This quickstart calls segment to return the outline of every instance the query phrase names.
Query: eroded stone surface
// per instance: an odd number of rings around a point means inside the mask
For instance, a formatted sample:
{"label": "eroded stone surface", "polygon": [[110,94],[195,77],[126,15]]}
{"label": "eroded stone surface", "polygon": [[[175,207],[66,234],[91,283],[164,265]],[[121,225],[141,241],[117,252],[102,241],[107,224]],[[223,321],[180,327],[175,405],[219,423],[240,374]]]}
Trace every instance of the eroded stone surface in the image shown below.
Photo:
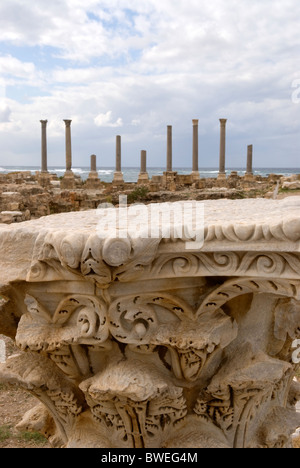
{"label": "eroded stone surface", "polygon": [[[300,422],[295,406],[300,397],[299,385],[293,379],[299,365],[295,360],[294,343],[300,336],[300,197],[280,201],[266,200],[215,201],[205,203],[204,245],[186,249],[187,243],[197,241],[184,228],[189,216],[171,217],[171,238],[163,238],[164,229],[156,238],[140,238],[151,231],[150,226],[137,227],[132,216],[129,227],[121,223],[115,232],[104,229],[107,213],[94,211],[56,215],[16,225],[0,226],[1,264],[1,291],[0,332],[15,338],[21,353],[0,366],[0,379],[23,387],[38,397],[46,409],[39,419],[34,411],[25,417],[26,426],[41,429],[44,420],[47,427],[42,429],[55,447],[290,447],[292,435]],[[165,204],[140,209],[142,220],[147,221],[155,211],[167,209]],[[195,204],[181,203],[182,213],[196,210]],[[166,227],[165,210],[160,226]]]}

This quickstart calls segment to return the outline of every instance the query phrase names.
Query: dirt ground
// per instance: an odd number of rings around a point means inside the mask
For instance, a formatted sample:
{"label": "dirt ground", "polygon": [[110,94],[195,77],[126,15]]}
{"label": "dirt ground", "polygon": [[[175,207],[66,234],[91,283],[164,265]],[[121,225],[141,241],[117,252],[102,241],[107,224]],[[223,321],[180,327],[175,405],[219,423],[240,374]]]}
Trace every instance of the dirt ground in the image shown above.
{"label": "dirt ground", "polygon": [[[48,442],[44,437],[37,433],[19,432],[15,427],[22,419],[25,413],[36,405],[38,401],[35,397],[25,391],[19,390],[11,386],[5,385],[0,383],[0,448],[50,448]],[[6,355],[8,356],[13,354],[17,351],[14,347],[12,340],[0,335],[0,339],[4,340],[6,344]]]}

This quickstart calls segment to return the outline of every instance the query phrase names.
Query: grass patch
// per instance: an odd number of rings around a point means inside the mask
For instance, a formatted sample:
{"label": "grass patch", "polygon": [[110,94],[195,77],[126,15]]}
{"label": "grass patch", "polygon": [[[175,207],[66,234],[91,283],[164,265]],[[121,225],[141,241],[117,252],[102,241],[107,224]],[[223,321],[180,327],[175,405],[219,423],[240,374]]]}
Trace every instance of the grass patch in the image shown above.
{"label": "grass patch", "polygon": [[299,191],[299,188],[279,188],[279,193],[284,193],[295,192]]}
{"label": "grass patch", "polygon": [[11,426],[7,425],[2,425],[4,426],[0,426],[0,442],[3,442],[11,438],[12,437]]}
{"label": "grass patch", "polygon": [[127,199],[129,204],[133,203],[137,201],[141,201],[145,199],[149,191],[149,189],[145,186],[142,186],[138,187],[128,195]]}
{"label": "grass patch", "polygon": [[25,432],[21,432],[21,433],[18,437],[19,440],[27,442],[33,442],[38,445],[43,445],[47,443],[47,439],[41,434],[39,432],[35,432],[23,431]]}

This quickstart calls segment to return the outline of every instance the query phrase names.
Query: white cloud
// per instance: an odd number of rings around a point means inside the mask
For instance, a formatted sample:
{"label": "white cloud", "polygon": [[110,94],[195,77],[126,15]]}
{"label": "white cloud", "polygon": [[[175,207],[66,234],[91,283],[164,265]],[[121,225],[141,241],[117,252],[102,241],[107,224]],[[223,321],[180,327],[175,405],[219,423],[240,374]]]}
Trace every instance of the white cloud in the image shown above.
{"label": "white cloud", "polygon": [[11,113],[11,109],[7,106],[5,105],[1,105],[0,103],[0,124],[9,122],[10,120]]}
{"label": "white cloud", "polygon": [[0,75],[0,102],[4,100],[6,96],[6,83],[4,79]]}
{"label": "white cloud", "polygon": [[[296,0],[255,0],[246,3],[239,0],[186,1],[180,0],[88,0],[51,0],[46,7],[39,2],[25,2],[21,0],[1,0],[0,5],[0,74],[3,78],[11,99],[6,104],[11,110],[5,132],[21,129],[19,136],[21,149],[24,135],[31,135],[39,149],[39,120],[46,117],[49,121],[49,136],[61,138],[63,134],[62,118],[73,118],[74,138],[79,134],[88,141],[101,137],[101,142],[113,140],[114,129],[121,127],[128,140],[157,151],[156,162],[162,162],[155,141],[163,142],[166,124],[174,124],[174,154],[185,146],[188,152],[191,142],[191,118],[200,118],[200,134],[208,153],[218,147],[218,117],[229,117],[229,138],[238,141],[245,136],[268,139],[275,135],[285,143],[289,129],[295,136],[300,126],[299,108],[292,102],[292,82],[300,77],[298,65],[300,16],[300,3]],[[22,91],[25,96],[28,85],[35,89],[27,100],[18,98]],[[299,154],[300,142],[293,154]],[[181,141],[177,148],[176,137]]]}
{"label": "white cloud", "polygon": [[139,119],[134,119],[131,121],[131,125],[135,126],[139,126],[141,124],[141,120]]}
{"label": "white cloud", "polygon": [[5,76],[3,75],[12,76],[18,78],[22,78],[31,79],[36,76],[36,72],[35,65],[31,62],[24,62],[10,55],[0,56],[0,75]]}
{"label": "white cloud", "polygon": [[122,127],[123,125],[123,123],[122,118],[118,118],[114,123],[112,120],[112,111],[108,111],[108,112],[104,114],[100,114],[96,116],[94,120],[95,124],[99,127],[109,127],[113,128]]}

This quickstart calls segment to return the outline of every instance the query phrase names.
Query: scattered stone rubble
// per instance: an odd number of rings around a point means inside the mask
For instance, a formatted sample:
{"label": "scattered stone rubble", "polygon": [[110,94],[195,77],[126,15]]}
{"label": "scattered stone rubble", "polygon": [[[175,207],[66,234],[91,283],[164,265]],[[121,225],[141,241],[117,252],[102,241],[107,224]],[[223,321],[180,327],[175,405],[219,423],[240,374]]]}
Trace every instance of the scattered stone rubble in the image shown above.
{"label": "scattered stone rubble", "polygon": [[300,175],[294,175],[290,177],[282,177],[272,174],[268,177],[254,176],[249,180],[247,176],[241,177],[234,171],[225,179],[199,179],[195,181],[192,174],[183,176],[172,171],[170,179],[166,175],[160,176],[154,176],[148,181],[144,180],[142,185],[138,183],[109,183],[101,182],[98,177],[90,178],[84,182],[78,177],[74,176],[75,187],[67,189],[62,187],[61,180],[54,174],[37,172],[33,175],[30,171],[5,174],[0,176],[0,223],[10,224],[35,219],[51,214],[75,211],[80,211],[97,208],[99,204],[104,203],[118,204],[120,194],[128,196],[128,203],[139,201],[146,203],[185,200],[193,199],[202,200],[227,198],[231,199],[265,197],[272,198],[278,181],[280,187],[283,191],[300,189]]}

